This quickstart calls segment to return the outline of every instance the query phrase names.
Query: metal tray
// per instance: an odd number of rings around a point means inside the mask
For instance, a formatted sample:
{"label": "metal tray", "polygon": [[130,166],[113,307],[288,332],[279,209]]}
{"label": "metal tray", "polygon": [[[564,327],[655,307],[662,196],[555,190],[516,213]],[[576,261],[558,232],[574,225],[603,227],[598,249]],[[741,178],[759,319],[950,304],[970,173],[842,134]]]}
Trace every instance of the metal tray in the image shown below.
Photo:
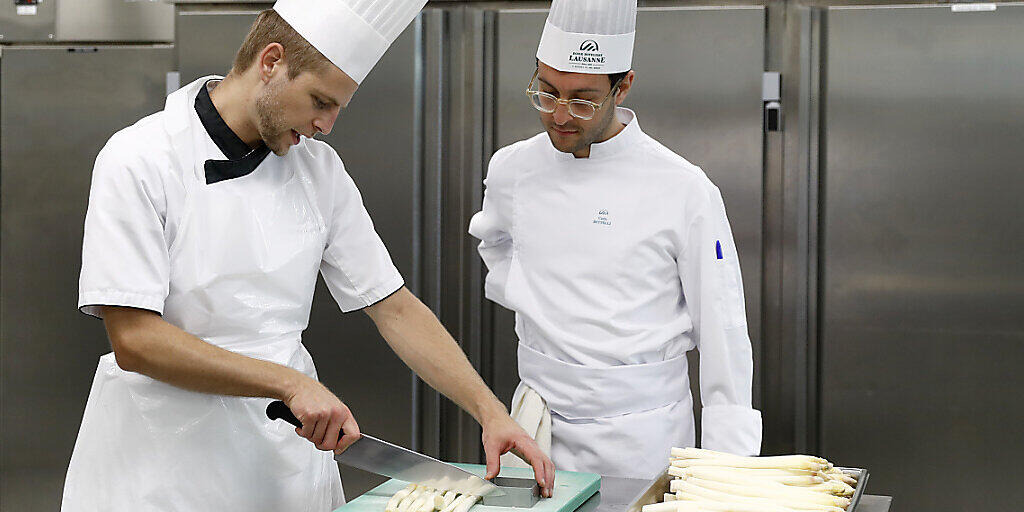
{"label": "metal tray", "polygon": [[863,468],[837,467],[837,469],[853,477],[857,480],[857,484],[849,506],[846,512],[855,512],[856,509],[865,490],[869,476],[868,470]]}
{"label": "metal tray", "polygon": [[[651,481],[631,502],[626,512],[640,512],[644,505],[660,502],[669,490],[670,482],[674,477],[668,474],[667,467],[665,471]],[[867,469],[861,468],[837,467],[839,470],[857,479],[857,484],[849,506],[846,512],[855,512],[862,496],[864,494],[869,475]]]}

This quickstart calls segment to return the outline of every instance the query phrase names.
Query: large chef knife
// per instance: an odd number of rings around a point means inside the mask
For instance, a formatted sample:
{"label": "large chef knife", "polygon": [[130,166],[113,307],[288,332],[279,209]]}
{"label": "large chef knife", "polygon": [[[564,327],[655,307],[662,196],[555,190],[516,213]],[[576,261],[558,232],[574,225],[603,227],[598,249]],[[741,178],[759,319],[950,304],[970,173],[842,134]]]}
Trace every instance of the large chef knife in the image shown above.
{"label": "large chef knife", "polygon": [[[462,494],[500,496],[505,494],[498,486],[472,473],[433,458],[393,444],[363,433],[360,438],[341,454],[334,457],[338,462],[367,471],[400,480],[438,489],[454,490]],[[271,420],[282,419],[301,429],[302,425],[283,401],[274,401],[268,405],[266,413]]]}

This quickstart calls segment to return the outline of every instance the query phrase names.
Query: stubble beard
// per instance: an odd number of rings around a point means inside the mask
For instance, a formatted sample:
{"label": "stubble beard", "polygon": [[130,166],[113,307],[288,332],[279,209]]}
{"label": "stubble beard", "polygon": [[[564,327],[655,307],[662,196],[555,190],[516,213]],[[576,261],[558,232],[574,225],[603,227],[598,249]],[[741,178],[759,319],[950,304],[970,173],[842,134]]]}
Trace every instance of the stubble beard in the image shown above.
{"label": "stubble beard", "polygon": [[[615,109],[610,107],[603,116],[599,125],[585,129],[577,124],[578,135],[579,139],[577,143],[569,147],[559,147],[556,143],[556,148],[567,153],[575,153],[588,147],[595,142],[606,132],[608,127],[614,118]],[[549,135],[554,143],[555,140]]]}
{"label": "stubble beard", "polygon": [[[257,130],[262,140],[275,155],[284,156],[290,148],[290,144],[284,143],[284,135],[291,130],[285,126],[282,114],[283,110],[279,96],[281,85],[272,83],[263,94],[258,97],[255,104],[258,118]],[[291,134],[289,134],[287,141],[291,141]]]}

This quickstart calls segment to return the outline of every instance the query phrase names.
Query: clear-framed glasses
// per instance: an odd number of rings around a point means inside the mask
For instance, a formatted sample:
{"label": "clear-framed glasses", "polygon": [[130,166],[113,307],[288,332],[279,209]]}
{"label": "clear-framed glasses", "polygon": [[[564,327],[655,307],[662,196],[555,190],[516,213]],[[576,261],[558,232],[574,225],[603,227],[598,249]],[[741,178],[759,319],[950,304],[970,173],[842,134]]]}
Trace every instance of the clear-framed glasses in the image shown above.
{"label": "clear-framed glasses", "polygon": [[559,104],[565,105],[572,116],[584,120],[589,120],[593,118],[597,111],[611,96],[617,89],[622,78],[613,85],[605,98],[598,103],[582,99],[573,99],[565,100],[534,88],[534,83],[539,73],[539,68],[534,73],[527,88],[526,93],[535,109],[544,113],[553,113]]}

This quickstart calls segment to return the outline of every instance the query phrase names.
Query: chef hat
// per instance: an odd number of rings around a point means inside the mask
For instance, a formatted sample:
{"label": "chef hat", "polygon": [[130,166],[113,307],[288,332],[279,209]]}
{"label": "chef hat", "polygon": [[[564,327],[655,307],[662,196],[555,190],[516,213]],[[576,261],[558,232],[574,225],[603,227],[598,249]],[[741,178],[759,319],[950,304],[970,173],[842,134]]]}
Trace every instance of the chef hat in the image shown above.
{"label": "chef hat", "polygon": [[596,74],[609,74],[630,70],[634,43],[637,0],[554,0],[543,30],[536,57],[542,62],[560,71]]}
{"label": "chef hat", "polygon": [[427,0],[277,0],[273,8],[286,22],[321,53],[356,82],[360,84],[390,45],[415,17]]}

